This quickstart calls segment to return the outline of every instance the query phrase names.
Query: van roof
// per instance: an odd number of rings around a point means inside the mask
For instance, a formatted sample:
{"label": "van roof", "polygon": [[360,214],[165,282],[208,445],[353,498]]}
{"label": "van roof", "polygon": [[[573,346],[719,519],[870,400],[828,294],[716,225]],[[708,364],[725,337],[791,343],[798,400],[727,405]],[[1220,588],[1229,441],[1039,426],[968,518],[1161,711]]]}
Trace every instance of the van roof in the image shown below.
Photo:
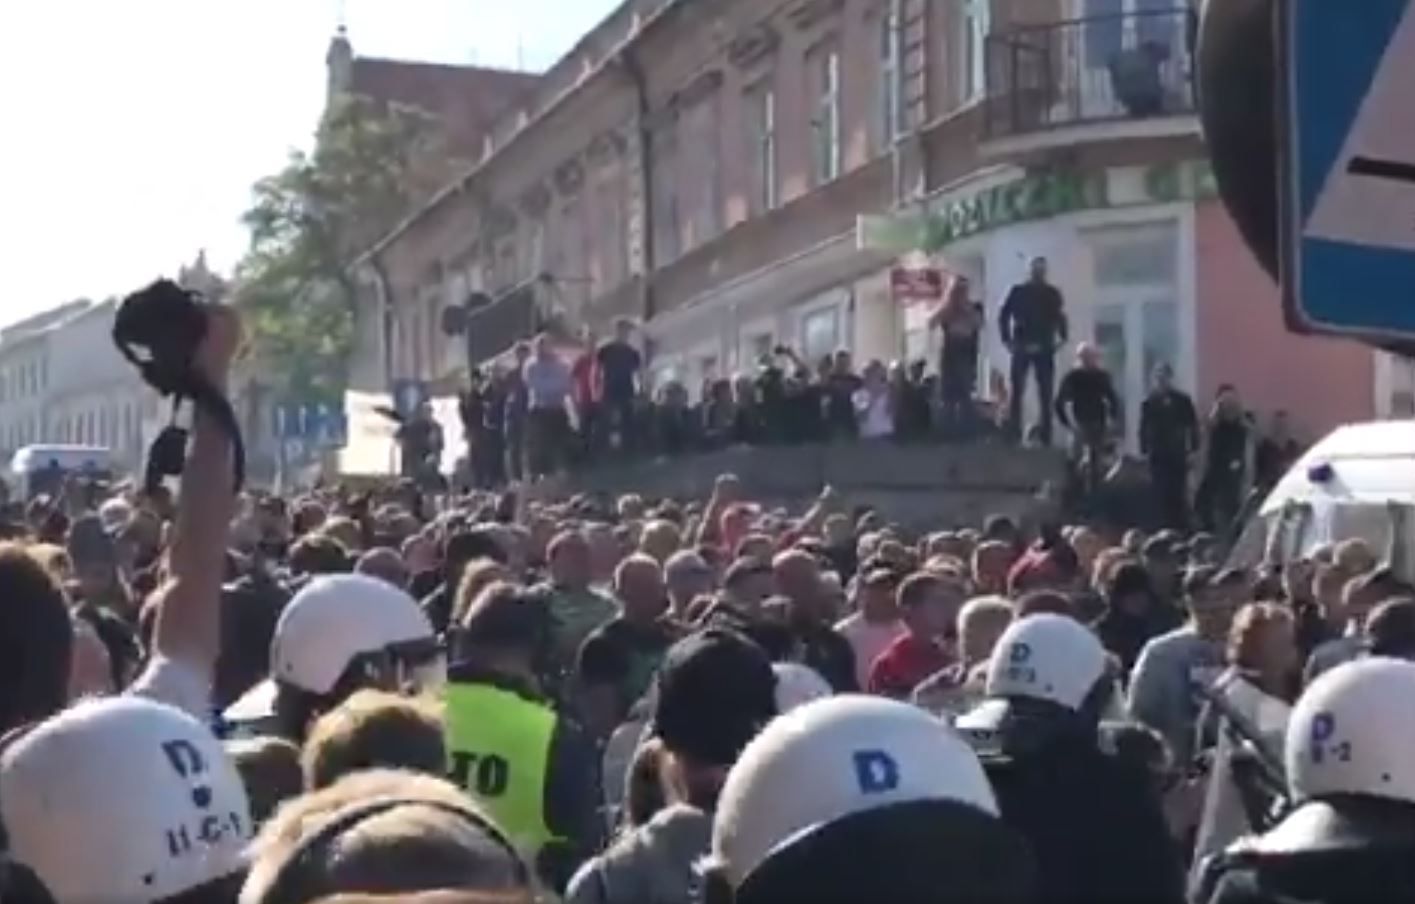
{"label": "van roof", "polygon": [[1394,501],[1415,506],[1415,420],[1363,422],[1340,427],[1309,449],[1279,481],[1262,506],[1261,513],[1266,515],[1280,511],[1290,501],[1313,503],[1318,501],[1381,504]]}
{"label": "van roof", "polygon": [[11,473],[24,474],[48,466],[50,461],[56,461],[62,468],[71,470],[89,465],[102,469],[109,467],[111,460],[111,451],[103,447],[55,444],[43,444],[23,447],[16,451],[10,463]]}

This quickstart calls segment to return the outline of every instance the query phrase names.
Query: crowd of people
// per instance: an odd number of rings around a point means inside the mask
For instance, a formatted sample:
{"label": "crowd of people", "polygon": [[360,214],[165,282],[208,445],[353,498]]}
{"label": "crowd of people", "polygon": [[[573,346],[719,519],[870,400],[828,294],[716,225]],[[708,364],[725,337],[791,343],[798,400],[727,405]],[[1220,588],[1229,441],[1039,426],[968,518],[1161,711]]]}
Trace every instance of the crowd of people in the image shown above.
{"label": "crowd of people", "polygon": [[[578,904],[819,901],[1212,902],[1389,900],[1415,887],[1415,592],[1380,551],[1350,539],[1282,567],[1224,568],[1215,536],[1042,523],[1033,534],[1000,515],[973,529],[913,535],[826,489],[804,513],[762,508],[730,474],[703,500],[558,493],[554,481],[433,497],[408,480],[357,492],[330,486],[287,498],[232,490],[229,436],[199,410],[178,492],[65,493],[32,504],[0,550],[0,902],[574,902]],[[221,388],[240,333],[234,313],[215,307],[196,367]]]}
{"label": "crowd of people", "polygon": [[[941,334],[939,361],[932,371],[924,360],[856,363],[845,349],[809,362],[783,344],[732,378],[707,376],[694,394],[676,378],[650,388],[631,321],[619,321],[613,337],[600,344],[590,332],[568,347],[543,334],[514,348],[508,362],[475,373],[458,406],[468,453],[456,483],[488,490],[605,461],[648,456],[676,456],[731,447],[882,440],[901,442],[1020,442],[1051,447],[1055,421],[1071,435],[1072,476],[1066,497],[1073,512],[1095,514],[1105,496],[1137,489],[1146,523],[1183,530],[1196,526],[1223,533],[1237,521],[1249,496],[1269,490],[1301,452],[1282,410],[1261,430],[1232,385],[1218,388],[1211,410],[1201,419],[1193,399],[1176,386],[1171,365],[1158,365],[1137,424],[1127,428],[1125,407],[1097,347],[1081,342],[1074,367],[1057,379],[1056,355],[1069,339],[1064,297],[1048,280],[1046,260],[1036,258],[1028,280],[1012,288],[1000,309],[998,329],[1011,358],[1010,381],[997,376],[986,394],[978,392],[979,350],[987,319],[965,276],[956,276],[929,324]],[[438,485],[443,434],[427,406],[400,431],[405,475]],[[1024,396],[1035,378],[1039,422],[1024,430]],[[1142,464],[1124,455],[1126,432],[1133,432]]]}

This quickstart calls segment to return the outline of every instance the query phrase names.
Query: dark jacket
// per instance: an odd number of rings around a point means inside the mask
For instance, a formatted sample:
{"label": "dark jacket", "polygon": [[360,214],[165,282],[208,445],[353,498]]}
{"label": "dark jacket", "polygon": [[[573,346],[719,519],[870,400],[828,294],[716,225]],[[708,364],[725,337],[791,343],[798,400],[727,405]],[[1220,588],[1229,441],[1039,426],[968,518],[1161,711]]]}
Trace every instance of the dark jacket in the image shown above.
{"label": "dark jacket", "polygon": [[1172,389],[1152,393],[1142,404],[1139,438],[1141,452],[1153,460],[1181,461],[1198,449],[1200,442],[1199,424],[1196,411],[1190,396],[1180,391]]}
{"label": "dark jacket", "polygon": [[1062,295],[1056,287],[1048,283],[1028,281],[1014,286],[1010,291],[1000,312],[999,323],[1003,343],[1015,350],[1033,354],[1050,354],[1068,339],[1068,327]]}
{"label": "dark jacket", "polygon": [[1368,904],[1408,898],[1415,885],[1415,811],[1407,804],[1373,799],[1349,798],[1334,807],[1319,799],[1300,806],[1265,835],[1242,841],[1207,865],[1199,884],[1190,892],[1193,904]]}
{"label": "dark jacket", "polygon": [[859,693],[854,651],[847,640],[831,628],[823,626],[800,626],[793,628],[793,654],[790,658],[811,667],[825,679],[835,693]]}
{"label": "dark jacket", "polygon": [[1177,610],[1154,599],[1149,610],[1141,616],[1114,609],[1110,609],[1096,621],[1093,627],[1106,650],[1120,659],[1124,669],[1123,675],[1129,675],[1145,644],[1152,639],[1175,629],[1184,622]]}
{"label": "dark jacket", "polygon": [[984,765],[995,792],[1003,820],[1030,842],[1038,864],[1037,901],[1049,904],[1133,904],[1177,904],[1184,900],[1183,875],[1177,848],[1170,837],[1154,785],[1144,770],[1124,759],[1101,752],[1094,726],[1088,731],[1077,728],[1055,732],[1037,746],[1016,745],[1006,755],[985,757]]}
{"label": "dark jacket", "polygon": [[[595,744],[580,725],[559,714],[551,740],[543,805],[546,826],[558,836],[567,840],[563,847],[549,846],[542,851],[537,868],[538,874],[556,889],[563,889],[580,864],[601,847],[603,822],[598,811],[603,796],[600,790],[599,757]],[[551,708],[553,704],[520,680],[481,668],[466,662],[457,662],[449,668],[449,683],[489,685]]]}

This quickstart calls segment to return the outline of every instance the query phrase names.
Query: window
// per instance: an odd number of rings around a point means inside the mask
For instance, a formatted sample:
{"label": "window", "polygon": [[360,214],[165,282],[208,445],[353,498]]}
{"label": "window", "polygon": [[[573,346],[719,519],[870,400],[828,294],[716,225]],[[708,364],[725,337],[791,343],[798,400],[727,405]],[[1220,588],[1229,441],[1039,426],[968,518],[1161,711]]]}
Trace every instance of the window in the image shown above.
{"label": "window", "polygon": [[901,31],[899,19],[891,9],[882,19],[880,27],[880,75],[878,109],[879,117],[876,129],[877,149],[882,153],[891,149],[903,131],[902,87],[901,74],[902,70]]}
{"label": "window", "polygon": [[676,117],[656,131],[653,140],[654,170],[654,235],[656,264],[667,264],[677,259],[682,252],[678,170],[679,166],[679,146]]}
{"label": "window", "polygon": [[745,343],[747,352],[750,358],[745,364],[748,368],[755,367],[758,362],[772,354],[774,343],[774,335],[770,332],[761,332],[750,335]]}
{"label": "window", "polygon": [[718,110],[719,94],[714,92],[685,109],[680,120],[685,140],[679,150],[684,156],[681,172],[693,174],[683,188],[685,221],[684,250],[704,245],[720,232],[721,207]]}
{"label": "window", "polygon": [[839,312],[836,306],[811,311],[803,316],[801,322],[801,349],[805,361],[812,366],[823,357],[833,353],[840,347]]}
{"label": "window", "polygon": [[615,287],[623,281],[628,271],[627,256],[626,208],[623,169],[615,163],[597,174],[594,185],[595,229],[594,233],[595,245],[594,261],[590,274],[595,280],[594,290],[602,291]]}
{"label": "window", "polygon": [[755,217],[777,207],[777,162],[775,93],[769,82],[762,82],[748,89],[745,94],[744,103],[747,118],[748,154],[750,173],[749,198],[749,213]]}
{"label": "window", "polygon": [[816,49],[808,55],[809,67],[815,91],[815,101],[812,108],[813,148],[813,173],[816,185],[823,185],[839,177],[841,165],[840,106],[840,54],[836,47],[827,45]]}
{"label": "window", "polygon": [[957,75],[960,103],[967,104],[983,96],[986,88],[986,41],[990,23],[989,0],[959,0],[961,7],[961,20],[958,35],[959,45],[956,57],[958,64]]}

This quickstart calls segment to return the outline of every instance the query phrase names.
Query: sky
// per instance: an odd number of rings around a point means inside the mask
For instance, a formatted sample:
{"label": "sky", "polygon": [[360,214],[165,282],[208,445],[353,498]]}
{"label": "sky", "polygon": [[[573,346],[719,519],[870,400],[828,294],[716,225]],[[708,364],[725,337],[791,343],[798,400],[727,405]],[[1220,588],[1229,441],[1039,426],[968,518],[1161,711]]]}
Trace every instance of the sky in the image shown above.
{"label": "sky", "polygon": [[0,326],[74,299],[121,295],[192,260],[204,249],[213,268],[227,273],[247,244],[239,218],[248,205],[251,184],[280,168],[292,148],[308,148],[325,97],[325,51],[341,17],[356,55],[543,70],[620,2],[616,0],[31,0],[0,0],[0,256]]}

